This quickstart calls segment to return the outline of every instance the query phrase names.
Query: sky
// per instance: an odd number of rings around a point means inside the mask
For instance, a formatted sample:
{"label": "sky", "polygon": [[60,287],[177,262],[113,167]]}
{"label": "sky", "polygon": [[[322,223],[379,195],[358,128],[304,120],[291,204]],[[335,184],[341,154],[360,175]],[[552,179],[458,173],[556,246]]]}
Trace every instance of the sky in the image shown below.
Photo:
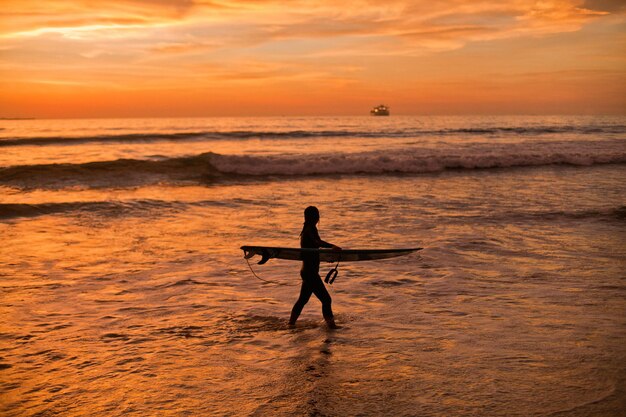
{"label": "sky", "polygon": [[500,0],[332,0],[106,0],[3,0],[0,16],[0,117],[70,118],[75,117],[171,117],[297,115],[367,115],[372,106],[383,103],[390,106],[393,114],[626,114],[626,2],[622,0],[566,0],[544,1]]}

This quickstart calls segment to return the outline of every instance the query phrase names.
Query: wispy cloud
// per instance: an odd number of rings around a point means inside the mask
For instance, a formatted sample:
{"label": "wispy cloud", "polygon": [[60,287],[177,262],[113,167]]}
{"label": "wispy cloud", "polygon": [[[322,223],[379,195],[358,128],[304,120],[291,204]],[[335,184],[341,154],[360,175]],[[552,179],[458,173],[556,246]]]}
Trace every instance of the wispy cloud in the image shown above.
{"label": "wispy cloud", "polygon": [[[59,0],[52,2],[33,0],[5,0],[0,16],[0,67],[4,78],[26,83],[44,80],[61,85],[112,85],[128,89],[161,86],[192,89],[220,85],[265,85],[303,83],[358,85],[361,93],[369,88],[392,91],[392,84],[420,83],[420,74],[462,72],[464,68],[482,67],[483,63],[465,51],[486,44],[497,45],[499,53],[508,53],[502,42],[519,46],[523,40],[534,41],[539,51],[543,41],[597,26],[611,19],[596,35],[612,32],[612,45],[624,41],[623,23],[626,10],[621,0],[507,0],[354,0],[346,3],[332,0],[117,0],[95,3],[88,0]],[[545,58],[550,70],[582,70],[563,66],[571,65],[576,53],[568,44],[561,49],[550,46],[564,57],[561,65]],[[615,70],[624,60],[604,40],[587,47],[611,56],[608,70]],[[447,55],[464,64],[450,68],[432,57]],[[525,72],[526,68],[511,68],[512,72]],[[482,54],[480,60],[498,59]],[[429,68],[424,58],[436,63]],[[381,79],[381,70],[390,74]]]}

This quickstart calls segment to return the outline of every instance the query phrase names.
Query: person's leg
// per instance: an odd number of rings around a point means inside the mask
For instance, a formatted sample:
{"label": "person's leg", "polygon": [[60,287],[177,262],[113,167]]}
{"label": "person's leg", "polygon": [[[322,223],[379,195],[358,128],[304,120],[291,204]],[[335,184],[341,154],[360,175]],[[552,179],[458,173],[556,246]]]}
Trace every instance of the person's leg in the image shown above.
{"label": "person's leg", "polygon": [[321,302],[322,304],[322,310],[324,318],[330,328],[338,328],[334,321],[334,316],[332,310],[332,299],[320,277],[319,276],[311,282],[312,291]]}
{"label": "person's leg", "polygon": [[290,315],[289,325],[294,326],[303,308],[309,300],[312,293],[311,287],[307,280],[302,279],[302,282],[300,294],[298,299],[294,305],[292,309],[291,316]]}

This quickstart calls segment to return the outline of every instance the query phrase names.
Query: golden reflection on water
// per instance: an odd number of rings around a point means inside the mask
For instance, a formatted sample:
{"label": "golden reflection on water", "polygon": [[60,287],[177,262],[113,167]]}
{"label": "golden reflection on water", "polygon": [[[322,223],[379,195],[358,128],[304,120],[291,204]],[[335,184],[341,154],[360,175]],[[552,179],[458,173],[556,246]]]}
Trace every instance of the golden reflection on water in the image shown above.
{"label": "golden reflection on water", "polygon": [[[548,169],[531,174],[512,171],[490,176],[443,175],[387,178],[314,178],[182,187],[156,186],[127,189],[36,191],[4,195],[4,203],[109,202],[109,206],[86,205],[66,212],[11,218],[0,224],[4,245],[0,248],[2,412],[11,415],[128,415],[392,415],[518,415],[547,414],[582,406],[601,412],[619,410],[626,354],[622,343],[626,334],[623,273],[623,220],[612,218],[585,222],[558,218],[549,222],[533,217],[532,210],[566,210],[580,192],[579,184],[595,182],[598,192],[585,187],[589,207],[619,206],[622,197],[608,197],[599,190],[622,174],[608,168],[591,174],[571,170],[565,177]],[[418,257],[340,266],[340,276],[330,290],[342,329],[332,333],[323,326],[319,302],[310,300],[296,329],[286,327],[288,313],[297,296],[297,287],[276,287],[254,280],[241,258],[240,244],[297,246],[302,220],[301,209],[312,202],[322,208],[321,236],[344,247],[399,247],[418,242],[428,248]],[[297,284],[299,264],[272,260],[267,266],[252,266],[264,277]],[[528,186],[509,199],[513,184],[522,181]],[[560,193],[543,192],[546,180],[556,184]]]}

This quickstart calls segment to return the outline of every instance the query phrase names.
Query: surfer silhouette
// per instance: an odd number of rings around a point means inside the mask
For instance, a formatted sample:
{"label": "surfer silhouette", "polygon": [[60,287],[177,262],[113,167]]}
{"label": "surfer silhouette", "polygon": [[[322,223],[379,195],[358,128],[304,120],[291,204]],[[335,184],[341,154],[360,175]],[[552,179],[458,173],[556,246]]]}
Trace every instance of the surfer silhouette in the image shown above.
{"label": "surfer silhouette", "polygon": [[[303,309],[313,293],[321,301],[323,316],[329,328],[334,329],[340,328],[335,323],[331,306],[332,300],[319,274],[320,259],[317,253],[303,254],[301,273],[302,283],[299,297],[292,310],[289,322],[289,326],[294,326]],[[320,237],[317,228],[317,224],[320,218],[319,210],[314,206],[310,206],[305,209],[304,214],[305,221],[300,236],[300,244],[301,248],[331,248],[335,250],[341,250],[340,247],[324,241]]]}

